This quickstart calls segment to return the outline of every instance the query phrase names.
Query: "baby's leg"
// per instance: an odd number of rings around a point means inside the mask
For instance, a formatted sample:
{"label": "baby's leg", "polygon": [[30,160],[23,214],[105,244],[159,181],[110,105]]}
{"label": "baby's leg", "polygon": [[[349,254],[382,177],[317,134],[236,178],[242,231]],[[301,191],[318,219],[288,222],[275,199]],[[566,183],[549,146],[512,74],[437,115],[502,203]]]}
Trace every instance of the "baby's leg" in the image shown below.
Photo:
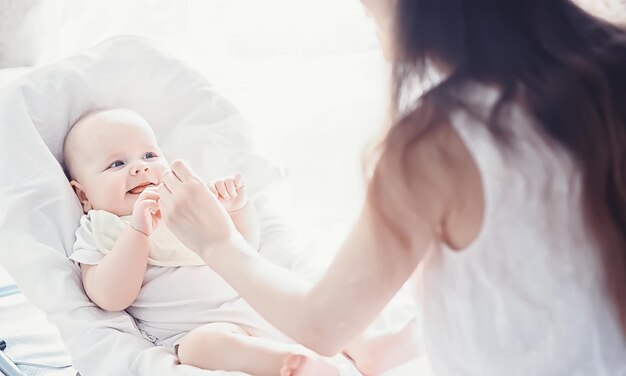
{"label": "baby's leg", "polygon": [[194,329],[181,340],[178,349],[178,356],[181,363],[209,370],[239,371],[257,376],[292,376],[315,376],[338,375],[338,370],[323,357],[290,344],[286,344],[257,337],[251,337],[239,326],[229,323],[210,323]]}

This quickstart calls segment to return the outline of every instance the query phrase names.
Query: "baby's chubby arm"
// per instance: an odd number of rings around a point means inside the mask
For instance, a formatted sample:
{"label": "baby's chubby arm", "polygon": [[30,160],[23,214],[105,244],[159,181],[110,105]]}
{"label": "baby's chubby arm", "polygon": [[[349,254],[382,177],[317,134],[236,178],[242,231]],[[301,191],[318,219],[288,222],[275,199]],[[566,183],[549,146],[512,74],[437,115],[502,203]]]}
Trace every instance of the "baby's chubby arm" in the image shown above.
{"label": "baby's chubby arm", "polygon": [[243,178],[240,173],[236,173],[234,177],[220,180],[208,185],[209,189],[217,196],[219,202],[224,206],[235,226],[249,244],[257,251],[260,245],[260,225],[257,211],[253,205],[249,203],[247,192]]}
{"label": "baby's chubby arm", "polygon": [[149,237],[159,223],[160,217],[158,206],[159,195],[155,190],[146,189],[139,196],[134,206],[130,224],[126,226],[116,241],[112,251],[104,256],[98,265],[81,264],[83,283],[86,293],[93,302],[103,309],[109,311],[120,311],[126,309],[136,298],[141,288],[149,254]]}

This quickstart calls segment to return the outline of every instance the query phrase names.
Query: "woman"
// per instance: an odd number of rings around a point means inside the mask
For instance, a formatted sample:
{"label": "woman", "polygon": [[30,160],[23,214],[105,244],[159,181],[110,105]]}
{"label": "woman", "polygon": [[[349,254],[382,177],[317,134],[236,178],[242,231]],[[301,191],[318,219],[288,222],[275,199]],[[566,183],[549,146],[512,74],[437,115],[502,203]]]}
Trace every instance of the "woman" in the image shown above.
{"label": "woman", "polygon": [[[264,261],[241,239],[217,202],[187,167],[177,162],[163,180],[161,208],[166,223],[186,245],[197,252],[270,322],[300,343],[324,355],[335,354],[366,328],[421,262],[424,271],[419,278],[423,338],[427,354],[436,375],[615,375],[626,371],[626,74],[626,32],[588,14],[567,0],[366,0],[364,5],[379,27],[386,54],[393,64],[392,125],[378,151],[363,210],[354,228],[322,279],[311,288],[293,275]],[[433,77],[439,77],[419,96],[413,92],[417,80],[424,88]]]}

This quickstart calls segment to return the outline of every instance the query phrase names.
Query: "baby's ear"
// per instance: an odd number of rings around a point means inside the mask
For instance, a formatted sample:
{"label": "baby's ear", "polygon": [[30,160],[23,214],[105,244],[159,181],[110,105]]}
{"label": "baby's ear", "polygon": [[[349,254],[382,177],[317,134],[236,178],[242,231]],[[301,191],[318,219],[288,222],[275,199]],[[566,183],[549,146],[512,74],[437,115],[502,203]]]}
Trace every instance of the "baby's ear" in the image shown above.
{"label": "baby's ear", "polygon": [[80,202],[83,209],[83,212],[86,213],[90,210],[92,209],[91,203],[90,202],[84,190],[83,189],[81,184],[75,180],[71,180],[70,183],[76,194]]}

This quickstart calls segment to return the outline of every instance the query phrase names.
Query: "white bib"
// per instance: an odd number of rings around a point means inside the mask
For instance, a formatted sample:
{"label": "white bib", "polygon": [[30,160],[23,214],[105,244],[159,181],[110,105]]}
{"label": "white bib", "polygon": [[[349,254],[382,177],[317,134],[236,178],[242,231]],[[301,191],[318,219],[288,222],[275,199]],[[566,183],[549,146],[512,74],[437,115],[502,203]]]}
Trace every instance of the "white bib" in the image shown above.
{"label": "white bib", "polygon": [[[170,267],[189,266],[196,266],[207,265],[201,257],[181,243],[175,235],[162,223],[161,223],[150,236],[150,248],[148,260],[148,264],[158,266]],[[113,249],[115,243],[118,238],[125,227],[130,221],[130,216],[121,217],[103,210],[92,210],[88,212],[92,226],[94,240],[99,250],[104,254],[110,253]]]}

